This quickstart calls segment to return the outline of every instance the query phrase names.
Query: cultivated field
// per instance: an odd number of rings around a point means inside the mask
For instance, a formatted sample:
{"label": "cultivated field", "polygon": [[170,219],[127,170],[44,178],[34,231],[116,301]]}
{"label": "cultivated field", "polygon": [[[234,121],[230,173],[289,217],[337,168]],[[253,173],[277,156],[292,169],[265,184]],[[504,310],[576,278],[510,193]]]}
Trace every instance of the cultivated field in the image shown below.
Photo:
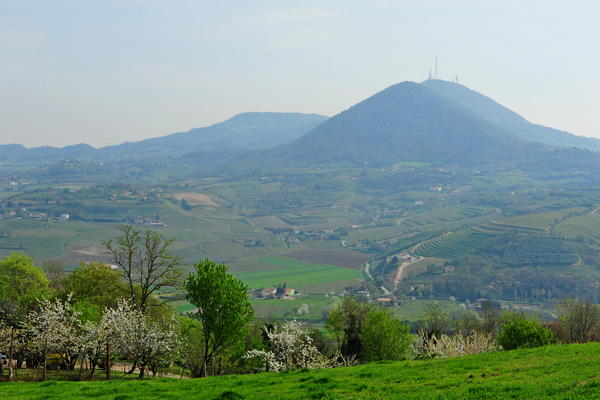
{"label": "cultivated field", "polygon": [[351,250],[296,250],[283,253],[281,254],[287,257],[316,264],[325,264],[339,266],[354,269],[360,269],[363,264],[371,257],[367,254]]}
{"label": "cultivated field", "polygon": [[447,233],[436,238],[419,244],[414,248],[413,252],[417,255],[426,257],[445,258],[450,258],[469,253],[481,246],[483,242],[492,236],[491,234],[475,230],[471,228],[467,228],[459,231]]}
{"label": "cultivated field", "polygon": [[251,288],[257,289],[267,287],[271,287],[281,284],[286,283],[288,287],[296,288],[303,292],[318,291],[315,286],[319,285],[321,293],[326,293],[332,290],[339,289],[339,283],[343,285],[353,281],[358,282],[362,275],[359,270],[324,264],[319,265],[295,260],[288,258],[272,256],[267,256],[257,260],[262,264],[270,267],[269,269],[235,272],[236,277],[242,280]]}
{"label": "cultivated field", "polygon": [[218,204],[209,196],[205,194],[200,193],[186,192],[182,192],[180,193],[176,193],[175,196],[178,200],[184,200],[191,206],[218,206]]}

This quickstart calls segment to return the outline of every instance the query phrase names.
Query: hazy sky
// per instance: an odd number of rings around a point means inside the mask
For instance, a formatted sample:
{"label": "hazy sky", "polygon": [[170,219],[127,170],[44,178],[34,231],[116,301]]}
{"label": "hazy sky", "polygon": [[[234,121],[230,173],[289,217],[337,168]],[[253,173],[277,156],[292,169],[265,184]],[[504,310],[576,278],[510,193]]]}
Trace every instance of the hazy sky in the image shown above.
{"label": "hazy sky", "polygon": [[555,0],[325,1],[128,0],[0,0],[0,143],[22,143],[26,145],[64,145],[85,142],[98,146],[157,136],[215,123],[243,111],[292,111],[332,115],[392,84],[407,80],[422,81],[437,54],[440,78],[448,79],[459,73],[460,82],[497,100],[532,121],[582,135],[600,137],[600,1]]}

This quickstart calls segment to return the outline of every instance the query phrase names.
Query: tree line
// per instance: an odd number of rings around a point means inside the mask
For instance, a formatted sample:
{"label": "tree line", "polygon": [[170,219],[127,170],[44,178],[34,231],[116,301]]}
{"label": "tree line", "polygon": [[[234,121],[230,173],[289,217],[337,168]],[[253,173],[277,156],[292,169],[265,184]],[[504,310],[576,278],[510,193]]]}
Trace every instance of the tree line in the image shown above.
{"label": "tree line", "polygon": [[[102,243],[112,264],[88,263],[65,275],[56,263],[47,263],[40,269],[24,254],[13,254],[0,261],[0,352],[6,360],[0,360],[0,377],[11,379],[25,366],[35,373],[35,379],[45,379],[52,368],[67,371],[77,379],[98,379],[99,374],[110,380],[114,362],[127,363],[124,375],[136,373],[140,379],[160,371],[185,372],[193,377],[234,373],[248,373],[304,368],[328,368],[365,362],[414,358],[447,357],[525,347],[533,347],[558,342],[583,342],[600,338],[600,309],[592,303],[569,300],[559,306],[560,319],[549,324],[518,314],[505,313],[492,302],[485,302],[479,314],[467,310],[454,320],[436,304],[429,304],[415,335],[411,334],[409,324],[396,318],[390,309],[383,309],[347,296],[329,312],[324,329],[312,329],[297,321],[261,321],[254,318],[254,311],[247,295],[248,287],[230,274],[226,265],[200,260],[186,276],[182,273],[183,261],[172,253],[173,240],[153,231],[142,231],[130,225],[123,225],[117,238]],[[178,315],[157,295],[173,286],[184,292],[185,298],[195,309],[184,316]]]}

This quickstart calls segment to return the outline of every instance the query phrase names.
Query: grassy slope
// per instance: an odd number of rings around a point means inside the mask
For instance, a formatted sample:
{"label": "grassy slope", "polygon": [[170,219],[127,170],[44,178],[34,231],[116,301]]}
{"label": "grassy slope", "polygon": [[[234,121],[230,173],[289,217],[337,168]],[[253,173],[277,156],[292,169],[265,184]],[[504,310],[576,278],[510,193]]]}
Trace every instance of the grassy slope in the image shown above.
{"label": "grassy slope", "polygon": [[164,379],[141,382],[124,381],[71,383],[67,382],[25,383],[0,384],[2,399],[74,399],[85,398],[108,399],[352,399],[576,399],[600,398],[600,366],[597,361],[600,354],[600,343],[580,345],[551,346],[537,349],[503,352],[446,360],[440,360],[375,363],[357,367],[328,370],[218,377],[199,380],[174,380]]}

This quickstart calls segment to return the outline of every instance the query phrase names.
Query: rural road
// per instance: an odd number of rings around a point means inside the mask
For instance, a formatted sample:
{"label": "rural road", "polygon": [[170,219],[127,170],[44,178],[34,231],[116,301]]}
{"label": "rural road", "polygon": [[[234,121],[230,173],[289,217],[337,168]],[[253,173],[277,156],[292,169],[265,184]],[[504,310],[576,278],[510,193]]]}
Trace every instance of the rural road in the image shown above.
{"label": "rural road", "polygon": [[415,261],[411,261],[402,263],[398,269],[394,280],[394,291],[396,291],[398,285],[404,278],[408,267],[422,260],[424,258],[419,256],[420,257],[416,257]]}

